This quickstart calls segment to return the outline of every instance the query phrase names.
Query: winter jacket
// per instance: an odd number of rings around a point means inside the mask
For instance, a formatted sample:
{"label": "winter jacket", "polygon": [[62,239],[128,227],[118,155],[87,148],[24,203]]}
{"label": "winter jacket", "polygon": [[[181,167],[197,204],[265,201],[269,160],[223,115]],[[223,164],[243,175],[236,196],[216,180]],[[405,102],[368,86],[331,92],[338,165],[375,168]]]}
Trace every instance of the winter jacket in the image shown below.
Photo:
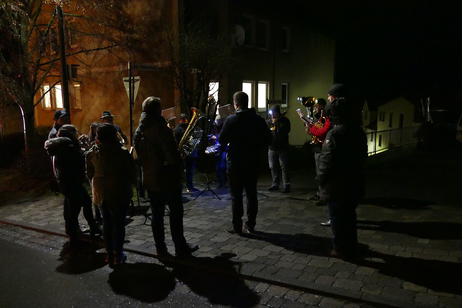
{"label": "winter jacket", "polygon": [[158,192],[170,190],[174,187],[181,186],[183,170],[183,162],[173,133],[162,116],[154,114],[143,112],[140,119],[140,123],[134,134],[134,146],[138,156],[141,160],[143,171],[143,186],[146,190],[151,191]]}
{"label": "winter jacket", "polygon": [[82,184],[85,180],[85,162],[83,153],[80,149],[79,146],[72,142],[71,138],[63,137],[56,137],[58,138],[53,138],[46,141],[44,146],[48,153],[52,158],[54,173],[59,185],[60,191],[64,194],[68,193],[71,190]]}
{"label": "winter jacket", "polygon": [[95,145],[87,152],[86,159],[86,177],[92,181],[93,202],[97,205],[101,206],[103,201],[110,206],[120,204],[122,201],[128,203],[133,195],[133,191],[132,184],[136,184],[137,176],[137,172],[133,158],[127,149],[122,146],[118,141],[114,143],[100,144]]}
{"label": "winter jacket", "polygon": [[321,189],[321,197],[327,201],[346,200],[355,202],[361,199],[364,194],[364,187],[365,183],[363,169],[363,165],[367,157],[367,142],[365,134],[360,127],[352,124],[335,125],[327,134],[320,156],[318,178]]}
{"label": "winter jacket", "polygon": [[282,115],[274,122],[274,130],[271,130],[272,136],[272,141],[269,147],[270,150],[276,151],[288,148],[289,146],[289,133],[291,129],[291,124],[289,119]]}
{"label": "winter jacket", "polygon": [[229,144],[228,149],[227,164],[229,169],[234,168],[257,168],[259,163],[260,154],[262,149],[270,144],[272,140],[271,131],[267,126],[265,121],[261,116],[257,115],[254,108],[239,110],[234,114],[226,118],[218,140],[221,145]]}

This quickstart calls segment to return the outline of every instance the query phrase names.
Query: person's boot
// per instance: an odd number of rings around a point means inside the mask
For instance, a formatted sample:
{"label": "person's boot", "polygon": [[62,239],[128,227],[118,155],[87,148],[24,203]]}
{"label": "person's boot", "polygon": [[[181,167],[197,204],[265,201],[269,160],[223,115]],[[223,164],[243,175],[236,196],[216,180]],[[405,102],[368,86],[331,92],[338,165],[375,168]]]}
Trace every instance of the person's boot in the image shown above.
{"label": "person's boot", "polygon": [[288,184],[284,185],[284,187],[282,193],[289,193],[290,191],[290,184]]}

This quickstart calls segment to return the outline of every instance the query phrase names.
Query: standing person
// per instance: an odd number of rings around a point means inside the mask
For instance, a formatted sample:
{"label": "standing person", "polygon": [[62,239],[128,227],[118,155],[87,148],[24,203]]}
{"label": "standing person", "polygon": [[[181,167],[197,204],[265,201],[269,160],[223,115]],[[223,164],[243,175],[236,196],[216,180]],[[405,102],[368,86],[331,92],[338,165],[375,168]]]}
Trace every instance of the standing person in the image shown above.
{"label": "standing person", "polygon": [[283,184],[283,193],[287,193],[290,192],[290,176],[288,168],[289,162],[289,133],[291,129],[290,120],[281,113],[279,105],[275,105],[272,109],[272,116],[270,125],[272,136],[272,141],[269,147],[268,154],[269,167],[271,171],[272,179],[272,186],[267,190],[272,191],[279,190],[279,185],[280,181],[279,174],[279,168],[281,169]]}
{"label": "standing person", "polygon": [[[184,158],[184,162],[186,174],[186,181],[187,191],[191,193],[191,192],[195,192],[200,191],[194,187],[193,182],[193,174],[198,155],[198,148],[196,147],[192,152],[192,153]],[[179,116],[179,122],[177,126],[173,130],[177,143],[179,144],[185,133],[189,125],[189,121],[186,114],[182,113]]]}
{"label": "standing person", "polygon": [[182,175],[183,171],[183,162],[174,136],[172,131],[167,125],[166,121],[161,115],[161,102],[160,98],[151,96],[145,99],[142,105],[142,113],[140,119],[140,123],[134,134],[135,148],[141,160],[143,171],[143,186],[147,190],[150,200],[153,217],[152,222],[152,230],[158,255],[167,255],[167,247],[165,243],[164,220],[165,205],[168,204],[170,212],[169,214],[171,235],[175,246],[175,251],[177,256],[188,256],[199,248],[198,245],[191,245],[187,244],[183,231]]}
{"label": "standing person", "polygon": [[216,175],[218,183],[217,189],[223,188],[227,185],[226,166],[227,146],[219,144],[217,140],[220,133],[222,129],[224,123],[224,119],[218,114],[214,122],[214,126],[211,133],[211,140],[216,141],[215,146],[217,151],[215,155],[216,157],[216,162],[215,167],[216,171]]}
{"label": "standing person", "polygon": [[64,205],[63,212],[66,234],[69,235],[71,245],[78,243],[78,237],[81,232],[78,219],[81,208],[83,207],[84,216],[88,223],[91,236],[102,234],[93,217],[92,203],[87,191],[83,185],[85,181],[85,161],[83,153],[80,148],[79,142],[77,138],[77,129],[72,125],[66,124],[59,128],[56,138],[49,139],[45,143],[45,148],[50,156],[52,156],[53,170],[59,186],[60,191],[64,196]]}
{"label": "standing person", "polygon": [[87,178],[92,181],[93,203],[97,205],[102,212],[103,220],[103,234],[106,246],[107,256],[107,261],[110,266],[120,264],[125,262],[126,256],[123,252],[123,245],[125,237],[125,219],[133,192],[132,184],[136,184],[137,172],[133,158],[127,149],[122,146],[118,139],[116,128],[111,124],[102,124],[97,127],[96,138],[97,142],[88,152],[86,156],[86,172]]}
{"label": "standing person", "polygon": [[52,128],[49,133],[48,138],[49,139],[58,137],[57,136],[57,134],[60,127],[66,124],[70,124],[70,116],[68,112],[64,109],[56,110],[54,114],[54,123]]}
{"label": "standing person", "polygon": [[106,123],[113,124],[115,127],[118,133],[122,139],[123,144],[126,145],[128,144],[128,140],[126,136],[122,131],[119,125],[114,124],[113,122],[113,118],[117,116],[114,115],[110,113],[112,112],[108,111],[103,111],[102,114],[102,118],[101,116],[102,123]]}
{"label": "standing person", "polygon": [[[314,140],[313,153],[314,151],[315,164],[316,180],[319,170],[319,159],[322,148],[327,132],[330,127],[330,122],[327,117],[323,114],[326,104],[326,100],[322,98],[318,98],[316,105],[312,108],[314,108],[314,115],[313,119],[315,124],[310,124],[306,123],[306,131],[312,135]],[[315,195],[309,198],[308,200],[317,201],[316,205],[320,206],[328,204],[319,196],[321,195],[320,188],[318,182],[318,188]]]}
{"label": "standing person", "polygon": [[[265,120],[257,114],[254,108],[248,108],[248,95],[240,91],[233,94],[234,105],[236,113],[227,117],[224,124],[218,140],[221,145],[228,145],[227,166],[227,170],[228,180],[232,202],[232,207],[233,218],[232,220],[233,228],[226,231],[233,234],[242,234],[243,228],[247,232],[253,232],[256,224],[256,218],[258,211],[257,186],[258,172],[261,154],[262,149],[269,145],[272,139],[270,131],[266,124]],[[243,227],[242,217],[244,213],[243,206],[243,193],[244,187],[247,198],[247,221]]]}
{"label": "standing person", "polygon": [[318,177],[321,188],[321,196],[327,203],[332,232],[334,234],[332,256],[345,257],[354,257],[357,246],[356,210],[359,200],[363,197],[365,183],[363,169],[363,165],[367,157],[367,140],[364,132],[354,121],[352,115],[352,105],[343,97],[336,97],[335,89],[343,88],[343,85],[336,84],[330,89],[328,98],[331,102],[326,109],[326,113],[330,120],[332,127],[327,134],[320,156]]}

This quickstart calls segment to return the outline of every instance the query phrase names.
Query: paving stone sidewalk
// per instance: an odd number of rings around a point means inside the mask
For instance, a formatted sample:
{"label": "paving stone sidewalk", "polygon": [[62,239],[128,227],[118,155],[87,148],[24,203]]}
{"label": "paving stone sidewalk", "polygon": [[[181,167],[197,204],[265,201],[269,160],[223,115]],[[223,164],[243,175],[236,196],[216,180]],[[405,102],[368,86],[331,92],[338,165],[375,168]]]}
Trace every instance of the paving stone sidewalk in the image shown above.
{"label": "paving stone sidewalk", "polygon": [[[187,242],[199,244],[200,248],[188,262],[192,265],[202,267],[206,270],[221,271],[225,274],[238,274],[245,278],[258,282],[263,287],[273,285],[369,304],[373,306],[396,307],[462,307],[462,284],[459,279],[462,272],[462,206],[440,202],[433,202],[426,197],[428,192],[426,186],[418,187],[416,191],[424,190],[420,196],[406,195],[401,191],[394,195],[382,193],[397,186],[389,186],[404,176],[398,174],[404,166],[400,164],[388,164],[382,168],[374,167],[368,168],[368,176],[372,176],[364,202],[358,208],[358,239],[365,252],[361,259],[350,262],[329,257],[327,253],[331,247],[331,229],[319,224],[327,219],[327,209],[308,200],[314,190],[313,175],[295,174],[292,180],[292,191],[287,194],[266,191],[271,181],[265,176],[259,182],[259,210],[255,234],[241,236],[228,234],[223,230],[231,228],[231,204],[227,188],[215,190],[220,200],[207,191],[195,200],[195,196],[184,192],[185,206],[184,225]],[[0,207],[0,221],[63,235],[62,196],[44,198]],[[125,246],[126,250],[148,254],[156,254],[149,219],[139,213],[130,218],[126,228],[128,241]],[[168,213],[165,218],[167,233],[167,244],[173,253],[173,244],[169,238]],[[142,203],[137,209],[143,212],[148,211],[148,204]],[[420,177],[422,167],[417,164],[414,176]],[[416,160],[426,164],[430,158],[418,156]],[[385,179],[377,178],[377,174],[389,174]],[[410,184],[404,179],[400,186]],[[450,159],[457,159],[455,153]],[[378,185],[384,185],[380,191]]]}

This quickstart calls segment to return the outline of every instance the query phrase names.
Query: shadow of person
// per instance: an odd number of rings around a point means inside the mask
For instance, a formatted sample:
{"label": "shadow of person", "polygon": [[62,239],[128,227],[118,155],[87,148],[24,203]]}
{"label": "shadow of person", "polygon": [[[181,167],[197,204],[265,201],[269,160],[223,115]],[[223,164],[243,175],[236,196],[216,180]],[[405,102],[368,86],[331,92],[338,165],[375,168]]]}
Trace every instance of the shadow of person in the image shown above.
{"label": "shadow of person", "polygon": [[404,198],[365,198],[359,203],[363,204],[372,205],[393,209],[401,209],[416,210],[420,210],[428,208],[428,206],[433,203],[429,201],[410,199]]}
{"label": "shadow of person", "polygon": [[422,286],[437,292],[443,292],[462,295],[462,289],[460,281],[460,273],[462,273],[462,264],[437,260],[429,260],[412,257],[411,258],[385,254],[369,250],[365,254],[363,258],[352,260],[351,262],[357,265],[377,269],[379,273],[421,286]]}
{"label": "shadow of person", "polygon": [[387,232],[407,234],[414,237],[428,239],[455,240],[460,240],[462,237],[462,224],[458,223],[440,222],[405,222],[383,221],[357,220],[357,228],[365,230],[378,230]]}
{"label": "shadow of person", "polygon": [[265,241],[273,245],[281,247],[285,249],[299,253],[310,254],[325,255],[332,250],[332,238],[314,236],[309,234],[304,234],[300,233],[294,234],[272,233],[259,231],[255,231],[250,234],[244,234],[241,236],[248,238]]}
{"label": "shadow of person", "polygon": [[65,243],[60,253],[59,261],[63,261],[63,263],[56,268],[57,272],[69,274],[80,274],[93,271],[106,265],[105,260],[105,253],[100,253],[96,252],[101,248],[99,244],[85,241],[80,241],[77,246],[70,247],[69,241]]}
{"label": "shadow of person", "polygon": [[175,264],[171,265],[173,268],[173,273],[177,279],[185,284],[195,293],[209,299],[210,303],[220,305],[244,308],[257,306],[261,298],[249,288],[239,274],[241,263],[230,260],[235,254],[223,254],[214,258],[206,257],[195,257],[189,258],[187,263]]}
{"label": "shadow of person", "polygon": [[173,274],[160,265],[148,263],[140,263],[130,264],[126,263],[115,267],[113,272],[109,274],[109,278],[108,283],[116,294],[122,294],[141,301],[148,303],[158,302],[166,298],[171,291],[175,289],[176,282]]}

